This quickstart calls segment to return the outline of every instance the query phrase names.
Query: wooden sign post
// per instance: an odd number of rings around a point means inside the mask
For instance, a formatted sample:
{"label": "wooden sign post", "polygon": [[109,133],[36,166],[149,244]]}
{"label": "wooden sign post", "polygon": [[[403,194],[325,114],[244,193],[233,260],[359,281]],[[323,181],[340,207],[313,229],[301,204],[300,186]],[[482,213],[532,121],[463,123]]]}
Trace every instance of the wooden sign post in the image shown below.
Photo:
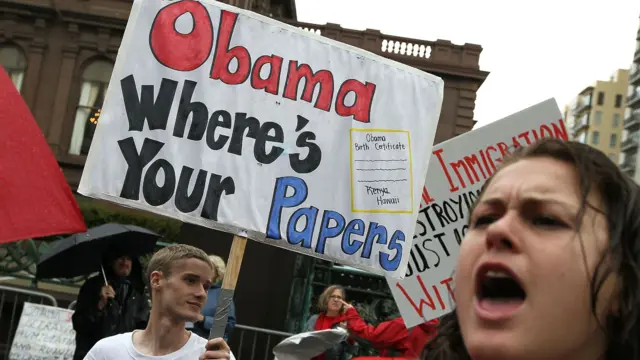
{"label": "wooden sign post", "polygon": [[229,313],[233,299],[235,289],[239,275],[247,240],[245,237],[234,235],[233,241],[228,260],[226,273],[222,283],[221,291],[219,295],[215,314],[213,324],[210,331],[209,339],[218,338],[223,338],[225,333]]}

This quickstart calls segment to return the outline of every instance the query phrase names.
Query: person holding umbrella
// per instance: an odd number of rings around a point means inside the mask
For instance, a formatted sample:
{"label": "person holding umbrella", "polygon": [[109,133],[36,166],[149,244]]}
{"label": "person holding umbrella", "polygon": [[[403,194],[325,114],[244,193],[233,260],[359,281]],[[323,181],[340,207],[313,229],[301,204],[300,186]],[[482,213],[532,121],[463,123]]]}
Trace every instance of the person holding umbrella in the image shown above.
{"label": "person holding umbrella", "polygon": [[159,235],[147,229],[135,226],[111,223],[92,228],[84,233],[78,233],[57,242],[49,252],[41,257],[37,267],[36,279],[71,278],[97,272],[100,274],[87,280],[81,288],[76,303],[75,311],[72,317],[73,326],[76,333],[76,350],[73,360],[81,360],[96,342],[103,338],[145,327],[149,314],[148,301],[144,295],[144,282],[138,257],[154,252]]}
{"label": "person holding umbrella", "polygon": [[140,264],[137,258],[132,258],[127,254],[126,250],[119,247],[113,247],[106,252],[102,261],[104,272],[89,279],[84,283],[78,296],[75,311],[72,317],[73,327],[76,332],[76,349],[73,360],[82,360],[93,346],[100,340],[106,337],[145,328],[149,314],[148,301],[144,295],[144,286]]}

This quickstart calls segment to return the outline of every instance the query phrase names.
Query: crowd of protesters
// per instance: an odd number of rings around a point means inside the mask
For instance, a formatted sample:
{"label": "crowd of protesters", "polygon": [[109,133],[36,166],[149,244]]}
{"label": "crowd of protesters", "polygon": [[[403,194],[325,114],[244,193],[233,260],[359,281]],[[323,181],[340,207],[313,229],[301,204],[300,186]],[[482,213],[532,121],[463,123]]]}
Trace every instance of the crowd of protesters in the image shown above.
{"label": "crowd of protesters", "polygon": [[[440,318],[407,330],[401,318],[390,319],[375,326],[366,323],[347,299],[345,289],[338,285],[328,286],[319,298],[316,313],[309,319],[304,331],[316,331],[343,327],[350,336],[312,360],[344,360],[357,358],[358,344],[364,341],[380,351],[380,357],[431,360],[523,360],[528,359],[623,360],[640,359],[640,290],[640,188],[603,153],[581,143],[547,139],[530,146],[517,149],[488,180],[470,213],[468,230],[462,242],[455,272],[456,310]],[[224,261],[189,245],[170,245],[154,253],[143,275],[138,260],[123,255],[122,249],[113,249],[104,258],[105,274],[88,280],[81,289],[73,319],[77,337],[76,359],[100,360],[123,359],[234,359],[227,343],[235,325],[235,308],[231,313],[223,338],[207,340],[211,328],[221,281],[225,274]],[[148,284],[151,301],[150,307],[144,292],[144,281]]]}

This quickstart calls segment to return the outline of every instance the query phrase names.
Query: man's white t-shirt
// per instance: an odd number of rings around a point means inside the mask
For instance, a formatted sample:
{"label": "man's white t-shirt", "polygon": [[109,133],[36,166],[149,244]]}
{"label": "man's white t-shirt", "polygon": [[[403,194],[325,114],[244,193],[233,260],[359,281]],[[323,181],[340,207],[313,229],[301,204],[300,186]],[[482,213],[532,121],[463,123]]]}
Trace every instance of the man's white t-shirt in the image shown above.
{"label": "man's white t-shirt", "polygon": [[[96,343],[85,357],[84,360],[125,360],[129,359],[140,360],[196,360],[206,351],[205,347],[208,341],[192,332],[187,342],[182,348],[173,353],[161,356],[152,356],[143,354],[136,350],[133,344],[133,332],[123,333],[105,338]],[[230,354],[230,360],[235,360],[233,354]]]}

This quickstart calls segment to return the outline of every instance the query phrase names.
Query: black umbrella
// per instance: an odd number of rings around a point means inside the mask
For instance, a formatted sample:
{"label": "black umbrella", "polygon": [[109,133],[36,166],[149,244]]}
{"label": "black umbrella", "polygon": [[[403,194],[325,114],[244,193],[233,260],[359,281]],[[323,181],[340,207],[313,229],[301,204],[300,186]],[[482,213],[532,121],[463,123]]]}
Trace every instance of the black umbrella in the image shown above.
{"label": "black umbrella", "polygon": [[101,270],[102,260],[103,255],[110,249],[116,248],[124,250],[122,254],[136,258],[154,251],[156,243],[161,236],[147,229],[136,226],[111,223],[92,228],[84,233],[78,233],[57,242],[48,253],[42,256],[37,266],[36,279],[67,278],[86,275]]}

